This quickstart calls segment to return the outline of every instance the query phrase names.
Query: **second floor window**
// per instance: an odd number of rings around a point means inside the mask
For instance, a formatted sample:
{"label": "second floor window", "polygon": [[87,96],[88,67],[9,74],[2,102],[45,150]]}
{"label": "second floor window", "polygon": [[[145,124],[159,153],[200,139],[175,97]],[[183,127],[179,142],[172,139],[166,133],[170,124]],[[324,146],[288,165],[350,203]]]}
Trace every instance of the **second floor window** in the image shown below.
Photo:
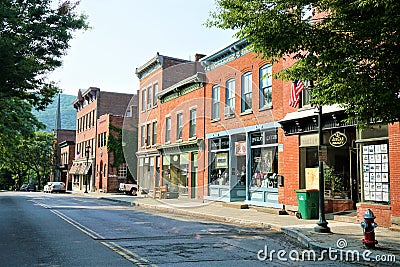
{"label": "second floor window", "polygon": [[177,114],[177,140],[181,140],[182,138],[183,122],[183,115],[184,114],[181,113]]}
{"label": "second floor window", "polygon": [[195,137],[196,135],[196,116],[197,112],[196,109],[192,109],[191,111],[190,109],[190,117],[189,134],[190,139],[191,137]]}
{"label": "second floor window", "polygon": [[212,119],[219,119],[220,117],[220,87],[219,85],[215,85],[212,89]]}
{"label": "second floor window", "polygon": [[166,131],[165,134],[166,132],[165,138],[165,142],[170,142],[170,138],[171,126],[171,117],[166,117],[165,126]]}
{"label": "second floor window", "polygon": [[310,82],[308,81],[303,81],[304,86],[305,88],[301,93],[300,98],[300,102],[299,106],[300,108],[310,106],[310,102],[312,99],[312,97],[311,92],[312,88],[310,88]]}
{"label": "second floor window", "polygon": [[141,128],[141,147],[144,147],[146,145],[145,142],[146,144],[145,140],[146,136],[145,138],[145,125],[142,125]]}
{"label": "second floor window", "polygon": [[149,124],[151,123],[147,124],[146,130],[147,134],[146,139],[145,141],[147,147],[148,146],[151,144],[150,138],[151,140],[151,124]]}
{"label": "second floor window", "polygon": [[156,106],[157,104],[157,99],[158,87],[158,83],[155,83],[153,86],[153,106]]}
{"label": "second floor window", "polygon": [[142,90],[141,101],[142,111],[145,111],[146,109],[146,89],[144,89]]}
{"label": "second floor window", "polygon": [[234,102],[235,98],[235,80],[233,79],[231,79],[226,82],[226,106],[228,106],[234,108],[235,104]]}
{"label": "second floor window", "polygon": [[250,72],[246,73],[242,76],[242,103],[241,112],[251,111],[252,109],[252,73]]}
{"label": "second floor window", "polygon": [[157,141],[157,122],[153,122],[152,125],[152,145],[155,145]]}
{"label": "second floor window", "polygon": [[152,106],[152,88],[150,85],[147,89],[147,109],[150,109]]}
{"label": "second floor window", "polygon": [[266,65],[260,69],[260,108],[271,107],[272,105],[272,65]]}

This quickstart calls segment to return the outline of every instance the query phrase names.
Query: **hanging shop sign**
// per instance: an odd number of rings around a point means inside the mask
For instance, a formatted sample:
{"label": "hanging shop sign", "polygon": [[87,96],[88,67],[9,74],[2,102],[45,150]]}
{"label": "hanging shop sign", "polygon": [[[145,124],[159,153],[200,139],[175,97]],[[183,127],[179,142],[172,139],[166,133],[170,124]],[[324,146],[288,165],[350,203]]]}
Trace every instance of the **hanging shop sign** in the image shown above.
{"label": "hanging shop sign", "polygon": [[330,145],[334,147],[340,147],[344,146],[347,142],[347,138],[346,135],[340,132],[336,132],[330,136],[329,141]]}

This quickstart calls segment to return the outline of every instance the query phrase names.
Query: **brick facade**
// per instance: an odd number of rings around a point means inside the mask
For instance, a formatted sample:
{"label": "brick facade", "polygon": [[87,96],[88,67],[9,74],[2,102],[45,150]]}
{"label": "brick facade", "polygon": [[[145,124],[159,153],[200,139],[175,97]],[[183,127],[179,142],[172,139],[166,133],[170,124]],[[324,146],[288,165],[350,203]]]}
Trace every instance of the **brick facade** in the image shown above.
{"label": "brick facade", "polygon": [[390,191],[392,210],[392,216],[396,217],[400,217],[400,145],[399,147],[400,141],[400,122],[393,123],[395,124],[390,124],[388,128],[389,132],[389,155],[390,163],[389,161],[390,175]]}
{"label": "brick facade", "polygon": [[[130,108],[129,104],[133,96],[132,94],[125,94],[109,92],[102,92],[99,88],[91,87],[83,92],[79,89],[77,98],[73,103],[74,107],[77,111],[76,136],[76,155],[74,163],[75,166],[73,172],[77,172],[76,174],[72,174],[73,186],[73,190],[84,191],[88,186],[88,190],[93,191],[99,190],[96,186],[95,179],[96,156],[97,152],[96,146],[97,142],[97,119],[104,114],[108,114],[124,116]],[[87,172],[88,179],[87,186],[85,183],[86,174]],[[88,147],[89,149],[89,154],[85,154]]]}
{"label": "brick facade", "polygon": [[113,135],[117,139],[123,138],[115,131],[110,128],[110,125],[122,130],[124,122],[125,116],[115,116],[108,114],[103,114],[97,121],[97,141],[95,177],[95,183],[96,189],[102,192],[118,192],[119,182],[126,182],[126,176],[121,176],[119,172],[119,167],[126,167],[126,165],[120,166],[114,166],[114,152],[108,151],[106,143],[99,141],[104,137],[107,141],[109,135]]}
{"label": "brick facade", "polygon": [[[192,76],[197,72],[199,64],[194,62],[161,55],[157,53],[155,57],[150,60],[142,66],[136,69],[136,74],[140,80],[139,98],[138,149],[138,163],[137,178],[139,186],[142,192],[152,192],[155,187],[159,187],[167,182],[162,180],[163,175],[162,170],[162,153],[158,148],[165,143],[165,126],[165,115],[171,113],[172,110],[177,108],[177,104],[180,104],[186,100],[186,96],[177,100],[161,103],[159,96],[163,91]],[[171,120],[171,132],[175,133],[174,129],[175,125],[175,120]],[[176,139],[171,139],[170,144],[174,143]],[[184,119],[186,119],[187,112],[182,112],[185,114]],[[184,139],[187,137],[184,129]],[[170,136],[174,138],[174,133]]]}

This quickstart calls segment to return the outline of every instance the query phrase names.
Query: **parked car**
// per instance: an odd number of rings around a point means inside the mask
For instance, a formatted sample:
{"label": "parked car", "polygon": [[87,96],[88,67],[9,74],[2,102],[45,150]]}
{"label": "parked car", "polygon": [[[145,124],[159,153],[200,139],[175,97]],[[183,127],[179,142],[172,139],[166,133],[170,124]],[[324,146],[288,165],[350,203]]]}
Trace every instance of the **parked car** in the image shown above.
{"label": "parked car", "polygon": [[44,187],[43,192],[46,193],[51,193],[51,190],[50,186],[52,185],[52,182],[47,182],[47,183]]}
{"label": "parked car", "polygon": [[61,182],[50,182],[52,183],[48,186],[49,188],[48,192],[51,193],[56,192],[65,193],[66,191],[66,187],[65,183]]}
{"label": "parked car", "polygon": [[136,196],[137,194],[137,184],[120,183],[119,186],[119,191],[122,192],[123,192],[128,195]]}
{"label": "parked car", "polygon": [[36,190],[36,188],[35,184],[23,184],[20,189],[20,191],[24,191],[35,192]]}

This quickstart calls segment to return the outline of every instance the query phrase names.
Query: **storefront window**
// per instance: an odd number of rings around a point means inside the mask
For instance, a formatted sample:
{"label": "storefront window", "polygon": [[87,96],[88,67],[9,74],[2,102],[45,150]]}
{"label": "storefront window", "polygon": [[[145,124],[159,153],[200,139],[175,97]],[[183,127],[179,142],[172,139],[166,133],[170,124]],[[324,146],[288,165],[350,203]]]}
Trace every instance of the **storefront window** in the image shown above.
{"label": "storefront window", "polygon": [[182,196],[188,194],[188,175],[189,159],[188,161],[189,153],[180,153],[182,154],[164,155],[163,158],[163,185],[168,185],[169,192],[178,193]]}
{"label": "storefront window", "polygon": [[211,159],[213,160],[210,167],[210,184],[213,185],[229,185],[229,168],[228,164],[229,160],[229,152],[227,151],[219,152],[212,152],[211,155]]}
{"label": "storefront window", "polygon": [[277,167],[276,148],[275,147],[271,148],[258,148],[252,149],[252,170],[251,187],[258,187],[277,188],[277,181],[276,177]]}
{"label": "storefront window", "polygon": [[250,187],[277,188],[277,177],[276,177],[278,169],[277,150],[277,130],[271,130],[273,131],[259,132],[251,134],[251,164],[251,174]]}
{"label": "storefront window", "polygon": [[229,185],[229,138],[221,138],[217,139],[210,140],[211,153],[210,154],[210,176],[209,181],[210,185]]}

